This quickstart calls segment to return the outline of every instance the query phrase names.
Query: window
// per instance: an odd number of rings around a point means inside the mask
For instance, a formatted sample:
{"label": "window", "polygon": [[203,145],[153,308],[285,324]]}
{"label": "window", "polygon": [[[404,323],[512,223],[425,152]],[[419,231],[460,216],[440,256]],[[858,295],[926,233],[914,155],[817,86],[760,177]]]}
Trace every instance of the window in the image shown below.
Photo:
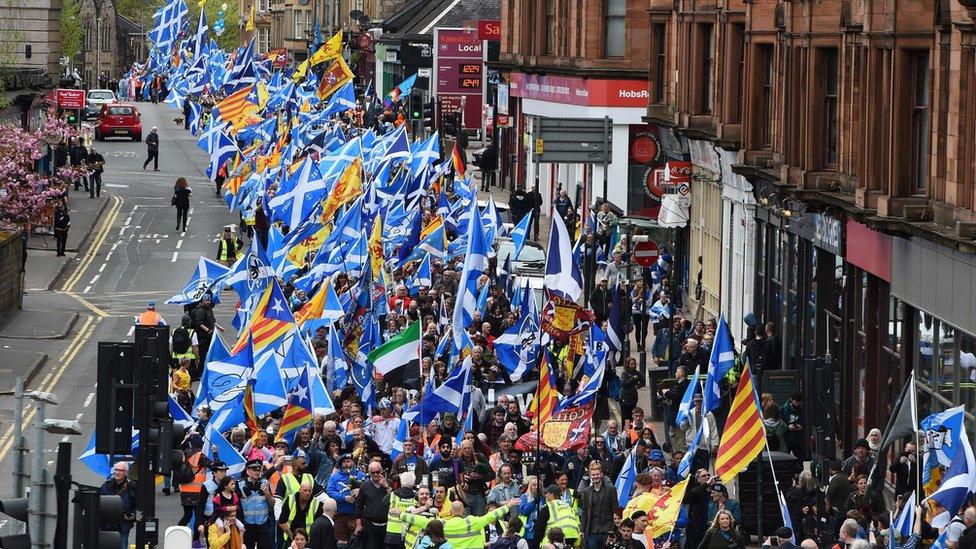
{"label": "window", "polygon": [[621,57],[625,54],[626,36],[626,0],[606,0],[605,27],[605,57]]}
{"label": "window", "polygon": [[556,4],[557,0],[546,0],[546,39],[545,52],[548,54],[556,54]]}
{"label": "window", "polygon": [[836,48],[822,50],[824,82],[823,128],[824,154],[823,162],[825,167],[835,168],[837,163],[838,115],[838,56]]}
{"label": "window", "polygon": [[652,26],[655,61],[655,72],[653,76],[654,102],[660,104],[665,103],[666,63],[666,49],[667,25],[663,23],[654,23]]}
{"label": "window", "polygon": [[699,42],[701,50],[701,89],[699,112],[703,114],[711,114],[714,95],[713,68],[714,66],[714,40],[712,24],[699,24],[700,34]]}
{"label": "window", "polygon": [[305,39],[305,12],[297,10],[293,10],[295,25],[294,37],[297,39]]}
{"label": "window", "polygon": [[729,56],[729,66],[726,89],[723,93],[727,103],[726,116],[726,121],[730,123],[741,123],[742,85],[744,72],[744,46],[745,24],[736,23],[729,26],[730,34],[728,38]]}
{"label": "window", "polygon": [[760,142],[763,147],[767,147],[771,146],[772,139],[773,93],[774,76],[773,55],[773,47],[770,45],[761,45],[759,48],[759,65],[761,72],[761,88],[759,112],[760,134]]}
{"label": "window", "polygon": [[257,8],[256,12],[263,13],[270,11],[270,0],[257,0]]}
{"label": "window", "polygon": [[267,53],[270,48],[270,28],[266,27],[258,27],[256,30],[257,41],[257,45],[258,53]]}
{"label": "window", "polygon": [[914,50],[907,53],[908,82],[913,82],[911,101],[911,118],[909,152],[911,161],[909,175],[913,193],[924,193],[926,188],[928,160],[929,130],[929,112],[928,97],[929,93],[928,50]]}

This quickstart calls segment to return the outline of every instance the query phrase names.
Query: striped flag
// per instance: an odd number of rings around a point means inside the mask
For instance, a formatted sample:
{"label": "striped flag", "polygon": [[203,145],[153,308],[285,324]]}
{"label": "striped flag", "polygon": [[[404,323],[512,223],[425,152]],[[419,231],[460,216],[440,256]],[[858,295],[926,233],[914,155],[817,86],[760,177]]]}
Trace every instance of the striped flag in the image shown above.
{"label": "striped flag", "polygon": [[716,460],[716,472],[726,484],[748,466],[759,454],[765,445],[765,431],[755,395],[755,390],[748,362],[745,362],[737,391],[731,406],[721,439]]}
{"label": "striped flag", "polygon": [[275,441],[286,440],[291,444],[297,431],[306,425],[310,424],[312,419],[311,386],[309,368],[305,367],[297,381],[296,385],[289,394],[288,401]]}
{"label": "striped flag", "polygon": [[265,348],[284,335],[295,325],[295,320],[277,280],[273,278],[272,282],[264,292],[257,305],[248,330],[242,331],[241,336],[231,351],[231,355],[235,354],[246,346],[249,334],[253,341],[254,354]]}
{"label": "striped flag", "polygon": [[554,373],[550,364],[551,358],[548,351],[544,351],[542,357],[539,369],[540,373],[540,378],[535,397],[533,398],[525,415],[530,418],[538,418],[533,421],[533,425],[541,425],[547,422],[550,418],[559,400],[560,396],[556,388],[556,381]]}
{"label": "striped flag", "polygon": [[253,83],[229,95],[217,104],[220,117],[223,121],[234,124],[245,115],[258,109],[258,105],[248,100],[248,98],[254,87]]}
{"label": "striped flag", "polygon": [[257,420],[257,416],[254,404],[254,395],[253,386],[254,380],[249,380],[246,384],[244,392],[243,403],[247,425],[251,431],[256,436],[259,430],[259,426]]}
{"label": "striped flag", "polygon": [[455,142],[451,155],[451,160],[456,174],[454,178],[464,180],[465,168],[465,162],[457,142]]}

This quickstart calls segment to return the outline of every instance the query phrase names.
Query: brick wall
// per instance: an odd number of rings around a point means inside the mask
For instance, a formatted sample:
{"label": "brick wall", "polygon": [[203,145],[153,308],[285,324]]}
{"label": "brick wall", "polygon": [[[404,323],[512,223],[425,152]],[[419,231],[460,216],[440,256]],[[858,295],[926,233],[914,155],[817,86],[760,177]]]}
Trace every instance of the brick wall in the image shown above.
{"label": "brick wall", "polygon": [[0,232],[0,318],[22,307],[22,280],[20,271],[21,261],[21,246],[20,232]]}

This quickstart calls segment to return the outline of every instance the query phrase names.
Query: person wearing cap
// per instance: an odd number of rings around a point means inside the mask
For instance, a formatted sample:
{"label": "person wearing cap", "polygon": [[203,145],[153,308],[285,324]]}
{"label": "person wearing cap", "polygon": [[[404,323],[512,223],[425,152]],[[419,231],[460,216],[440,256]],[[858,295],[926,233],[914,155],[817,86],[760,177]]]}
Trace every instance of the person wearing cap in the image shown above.
{"label": "person wearing cap", "polygon": [[726,511],[730,513],[737,524],[741,519],[741,513],[739,501],[730,498],[727,488],[722,482],[715,480],[711,485],[709,489],[709,493],[711,500],[708,506],[708,514],[709,520],[714,520],[717,514],[721,511]]}
{"label": "person wearing cap", "polygon": [[[842,471],[849,477],[847,478],[853,483],[858,473],[867,474],[871,469],[873,464],[873,460],[870,456],[870,445],[866,439],[860,439],[855,442],[853,454],[844,461],[842,465]],[[856,467],[860,471],[855,471]]]}
{"label": "person wearing cap", "polygon": [[149,163],[153,161],[154,171],[159,171],[158,164],[159,144],[158,127],[153,126],[149,135],[144,139],[147,147],[148,156],[143,165],[143,170],[145,170]]}
{"label": "person wearing cap", "polygon": [[210,478],[204,481],[197,502],[197,506],[195,512],[197,519],[197,529],[202,534],[206,532],[206,526],[215,519],[215,507],[214,497],[218,494],[220,484],[227,474],[228,468],[224,462],[217,460],[210,465]]}
{"label": "person wearing cap", "polygon": [[691,446],[702,422],[707,422],[708,432],[708,438],[699,442],[696,453],[692,463],[692,468],[708,467],[709,462],[717,450],[720,442],[719,433],[713,412],[702,415],[702,394],[698,391],[693,397],[693,405],[685,419],[678,427],[684,431],[686,445]]}
{"label": "person wearing cap", "polygon": [[156,311],[156,303],[153,299],[147,302],[146,310],[135,318],[135,324],[138,326],[166,326],[167,324],[163,317]]}
{"label": "person wearing cap", "polygon": [[337,511],[335,528],[337,540],[341,542],[347,541],[352,530],[349,523],[354,520],[356,511],[355,502],[362,484],[365,479],[365,474],[354,467],[354,460],[352,454],[346,453],[339,457],[337,469],[330,478],[326,490],[329,496],[337,502]]}
{"label": "person wearing cap", "polygon": [[607,320],[612,303],[612,294],[608,287],[608,280],[607,276],[603,275],[599,277],[599,282],[589,297],[589,306],[594,311],[596,324],[601,324]]}
{"label": "person wearing cap", "polygon": [[269,521],[275,502],[268,480],[263,477],[264,466],[262,459],[250,459],[245,466],[245,473],[238,485],[240,496],[241,518],[244,525],[244,545],[251,549],[271,549],[270,525]]}
{"label": "person wearing cap", "polygon": [[217,260],[221,262],[228,267],[232,267],[236,261],[242,257],[244,245],[240,237],[235,235],[231,226],[224,227],[221,235],[218,241]]}
{"label": "person wearing cap", "polygon": [[762,549],[770,549],[777,547],[780,549],[798,549],[798,546],[792,541],[794,534],[791,528],[783,526],[774,531],[774,536],[766,538],[762,545]]}

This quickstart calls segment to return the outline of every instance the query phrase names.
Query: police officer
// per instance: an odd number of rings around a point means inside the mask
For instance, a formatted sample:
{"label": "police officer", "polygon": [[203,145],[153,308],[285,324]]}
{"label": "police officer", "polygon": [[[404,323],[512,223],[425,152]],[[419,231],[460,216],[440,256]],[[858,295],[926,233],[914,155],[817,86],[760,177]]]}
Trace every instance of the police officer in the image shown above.
{"label": "police officer", "polygon": [[203,482],[197,504],[196,516],[198,517],[197,529],[205,537],[206,529],[215,518],[214,497],[219,491],[218,487],[220,480],[226,476],[228,468],[224,462],[217,460],[212,463],[210,467],[211,474],[210,478]]}
{"label": "police officer", "polygon": [[269,481],[263,477],[263,462],[259,459],[253,459],[246,462],[245,473],[239,485],[242,512],[240,516],[245,527],[243,540],[246,547],[253,549],[272,549],[269,522],[275,501],[271,491]]}
{"label": "police officer", "polygon": [[221,237],[218,242],[217,259],[230,268],[242,254],[243,246],[243,242],[239,237],[235,237],[231,227],[227,226],[223,230]]}

